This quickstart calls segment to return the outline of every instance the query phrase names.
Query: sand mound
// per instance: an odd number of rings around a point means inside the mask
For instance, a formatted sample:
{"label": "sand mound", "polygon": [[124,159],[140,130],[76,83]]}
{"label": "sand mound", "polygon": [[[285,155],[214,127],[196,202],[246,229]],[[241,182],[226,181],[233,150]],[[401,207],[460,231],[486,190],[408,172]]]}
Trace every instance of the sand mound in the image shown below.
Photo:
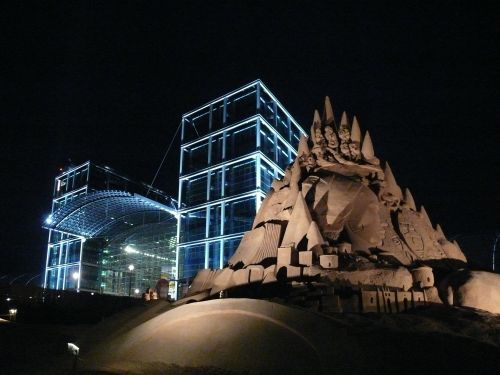
{"label": "sand mound", "polygon": [[339,373],[359,374],[403,371],[407,373],[434,373],[453,370],[470,371],[476,373],[493,373],[500,353],[498,347],[466,337],[431,329],[423,331],[412,330],[404,326],[398,329],[398,318],[390,318],[391,324],[376,323],[360,316],[353,319],[331,317],[261,300],[237,299],[224,299],[190,304],[168,311],[111,340],[103,342],[97,350],[84,358],[87,370],[102,371],[109,373],[150,374],[196,373],[197,369],[213,369],[208,373],[238,373],[255,374],[298,373],[302,374]]}

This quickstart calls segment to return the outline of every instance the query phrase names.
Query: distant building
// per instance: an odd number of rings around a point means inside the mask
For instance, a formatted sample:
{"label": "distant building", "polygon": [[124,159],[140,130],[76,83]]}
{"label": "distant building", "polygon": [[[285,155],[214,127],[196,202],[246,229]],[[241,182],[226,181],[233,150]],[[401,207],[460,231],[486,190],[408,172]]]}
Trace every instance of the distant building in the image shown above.
{"label": "distant building", "polygon": [[271,186],[273,179],[283,175],[285,167],[294,160],[299,140],[304,131],[283,106],[261,81],[257,80],[183,115],[180,156],[177,272],[180,287],[185,286],[200,268],[222,268],[238,246],[244,232],[250,230],[255,213]]}
{"label": "distant building", "polygon": [[55,178],[51,213],[44,223],[49,232],[44,280],[44,287],[51,289],[69,289],[120,295],[138,294],[150,287],[154,287],[160,278],[172,280],[176,272],[175,266],[176,254],[176,202],[161,191],[142,183],[135,182],[107,167],[99,166],[89,161],[78,166],[68,168]]}

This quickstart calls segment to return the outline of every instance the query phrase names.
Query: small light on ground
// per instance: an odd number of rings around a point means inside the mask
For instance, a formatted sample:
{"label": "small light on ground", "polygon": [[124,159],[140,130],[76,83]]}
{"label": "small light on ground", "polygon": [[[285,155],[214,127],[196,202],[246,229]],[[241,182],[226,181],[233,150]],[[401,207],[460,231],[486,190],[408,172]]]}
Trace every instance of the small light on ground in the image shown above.
{"label": "small light on ground", "polygon": [[69,343],[67,344],[68,348],[68,351],[74,355],[77,356],[79,353],[79,347],[77,346],[73,343]]}

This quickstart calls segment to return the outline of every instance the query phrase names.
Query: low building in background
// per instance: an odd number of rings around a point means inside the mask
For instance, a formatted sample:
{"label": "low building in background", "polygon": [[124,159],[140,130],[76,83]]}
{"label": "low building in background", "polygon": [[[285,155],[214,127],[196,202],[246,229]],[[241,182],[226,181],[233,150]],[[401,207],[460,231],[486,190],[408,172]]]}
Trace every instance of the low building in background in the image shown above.
{"label": "low building in background", "polygon": [[255,214],[275,178],[283,176],[285,167],[294,160],[301,135],[306,134],[284,107],[259,79],[218,98],[182,116],[182,123],[179,182],[179,196],[177,277],[181,295],[198,270],[205,268],[222,268],[237,248],[244,233],[251,229]]}
{"label": "low building in background", "polygon": [[133,181],[108,167],[99,166],[89,161],[78,166],[71,166],[55,178],[51,215],[45,220],[44,225],[49,231],[44,282],[44,287],[50,289],[85,291],[119,295],[138,295],[151,287],[155,287],[159,280],[172,281],[171,293],[174,293],[174,285],[176,253],[177,202],[163,192],[146,184]]}

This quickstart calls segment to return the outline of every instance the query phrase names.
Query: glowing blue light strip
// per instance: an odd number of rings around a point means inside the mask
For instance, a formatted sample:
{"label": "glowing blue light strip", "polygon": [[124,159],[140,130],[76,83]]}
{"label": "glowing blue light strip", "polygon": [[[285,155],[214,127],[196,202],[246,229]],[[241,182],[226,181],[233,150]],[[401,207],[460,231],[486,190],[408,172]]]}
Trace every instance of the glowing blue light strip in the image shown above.
{"label": "glowing blue light strip", "polygon": [[183,119],[190,116],[196,112],[208,107],[218,102],[228,98],[241,92],[255,85],[260,85],[276,104],[290,119],[290,120],[296,127],[300,132],[306,135],[305,131],[302,128],[281,103],[276,97],[259,78],[257,80],[250,82],[250,83],[217,98],[183,115]]}
{"label": "glowing blue light strip", "polygon": [[250,197],[255,195],[255,194],[260,192],[260,189],[252,189],[254,190],[237,195],[233,195],[228,197],[224,197],[217,200],[214,200],[207,202],[194,206],[180,210],[179,211],[179,215],[185,215],[192,211],[197,211],[207,207],[217,205],[223,203],[229,203],[235,200]]}

